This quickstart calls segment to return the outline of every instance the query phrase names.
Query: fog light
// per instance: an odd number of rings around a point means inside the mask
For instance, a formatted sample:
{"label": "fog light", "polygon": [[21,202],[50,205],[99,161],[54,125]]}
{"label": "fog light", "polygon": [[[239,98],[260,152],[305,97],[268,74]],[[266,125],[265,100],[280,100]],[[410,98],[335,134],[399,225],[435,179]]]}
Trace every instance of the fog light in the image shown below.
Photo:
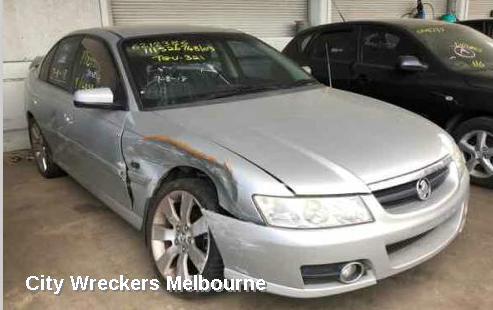
{"label": "fog light", "polygon": [[342,268],[340,272],[339,279],[339,281],[343,283],[348,284],[356,282],[363,276],[365,272],[365,268],[363,264],[358,262],[352,262],[345,264]]}

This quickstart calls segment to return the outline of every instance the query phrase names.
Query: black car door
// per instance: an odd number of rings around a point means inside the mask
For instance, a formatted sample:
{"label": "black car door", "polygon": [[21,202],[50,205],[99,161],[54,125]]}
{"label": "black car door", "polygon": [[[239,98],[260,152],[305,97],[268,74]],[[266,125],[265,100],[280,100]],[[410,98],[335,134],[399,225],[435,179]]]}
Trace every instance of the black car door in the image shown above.
{"label": "black car door", "polygon": [[357,58],[357,36],[358,38],[357,28],[353,27],[346,27],[344,28],[324,31],[318,34],[312,41],[307,49],[307,53],[309,57],[309,65],[312,71],[312,75],[318,80],[323,83],[340,89],[351,90],[351,81],[353,74],[352,70]]}
{"label": "black car door", "polygon": [[[405,31],[383,26],[368,25],[362,26],[360,40],[360,55],[358,63],[354,67],[354,79],[352,85],[352,90],[402,107],[434,120],[438,122],[440,117],[445,117],[446,113],[443,95],[440,90],[446,79],[435,64],[434,59],[418,41]],[[399,56],[414,56],[430,67],[425,71],[404,71],[399,66]]]}

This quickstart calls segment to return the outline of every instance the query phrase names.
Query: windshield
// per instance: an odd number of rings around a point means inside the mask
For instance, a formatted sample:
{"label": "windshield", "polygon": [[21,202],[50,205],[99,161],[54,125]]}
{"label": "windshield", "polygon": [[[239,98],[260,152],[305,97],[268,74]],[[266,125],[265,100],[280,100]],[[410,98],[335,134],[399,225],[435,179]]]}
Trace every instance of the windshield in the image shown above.
{"label": "windshield", "polygon": [[124,42],[123,48],[144,109],[153,109],[211,99],[267,90],[283,88],[289,88],[316,82],[300,68],[284,56],[258,40],[246,35],[233,34],[209,35],[177,35],[135,39]]}
{"label": "windshield", "polygon": [[454,25],[440,25],[436,26],[421,26],[412,29],[418,39],[424,43],[445,65],[454,70],[459,71],[480,71],[493,70],[493,40],[479,32],[464,26]]}

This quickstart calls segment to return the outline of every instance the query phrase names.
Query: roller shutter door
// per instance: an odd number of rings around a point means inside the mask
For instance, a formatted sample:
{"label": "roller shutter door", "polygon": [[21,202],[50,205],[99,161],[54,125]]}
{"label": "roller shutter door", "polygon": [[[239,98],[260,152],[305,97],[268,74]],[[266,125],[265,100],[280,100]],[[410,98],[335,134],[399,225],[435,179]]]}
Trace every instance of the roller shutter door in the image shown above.
{"label": "roller shutter door", "polygon": [[148,23],[159,23],[204,25],[230,28],[234,28],[261,37],[287,37],[295,35],[295,21],[307,21],[308,15],[307,0],[226,0],[220,1],[204,0],[111,0],[110,5],[113,25],[124,25]]}
{"label": "roller shutter door", "polygon": [[[382,19],[397,19],[409,12],[416,7],[416,1],[388,0],[374,0],[370,1],[366,0],[336,0],[335,3],[347,21],[359,20]],[[446,13],[447,1],[445,0],[425,0],[424,3],[429,3],[433,5],[436,19]],[[332,17],[332,22],[338,22],[342,21],[333,2],[331,15]],[[427,18],[432,19],[432,13],[429,6],[425,6]],[[493,1],[493,0],[485,0],[488,1]]]}
{"label": "roller shutter door", "polygon": [[490,16],[490,12],[493,11],[493,0],[470,0],[469,2],[469,6],[468,19],[480,19],[489,18]]}

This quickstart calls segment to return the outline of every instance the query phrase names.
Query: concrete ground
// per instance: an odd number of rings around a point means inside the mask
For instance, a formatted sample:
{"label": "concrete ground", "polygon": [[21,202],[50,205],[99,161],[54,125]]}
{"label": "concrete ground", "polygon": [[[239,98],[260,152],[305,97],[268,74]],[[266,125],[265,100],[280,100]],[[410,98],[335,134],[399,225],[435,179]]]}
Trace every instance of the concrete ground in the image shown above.
{"label": "concrete ground", "polygon": [[493,191],[474,187],[472,191],[469,216],[465,231],[443,252],[429,261],[407,272],[382,281],[378,285],[343,295],[307,300],[292,299],[260,293],[224,294],[188,300],[162,292],[74,292],[67,286],[59,297],[47,292],[32,293],[26,290],[25,281],[29,275],[49,275],[69,280],[69,275],[87,275],[98,278],[114,278],[121,274],[131,278],[154,278],[141,235],[119,217],[107,208],[69,177],[47,180],[39,175],[32,161],[27,161],[23,155],[19,162],[13,162],[11,155],[5,154],[4,175],[4,308],[9,309],[17,308],[50,309],[82,308],[163,309],[266,309],[278,308],[291,309],[305,307],[311,309],[423,309],[493,309]]}

